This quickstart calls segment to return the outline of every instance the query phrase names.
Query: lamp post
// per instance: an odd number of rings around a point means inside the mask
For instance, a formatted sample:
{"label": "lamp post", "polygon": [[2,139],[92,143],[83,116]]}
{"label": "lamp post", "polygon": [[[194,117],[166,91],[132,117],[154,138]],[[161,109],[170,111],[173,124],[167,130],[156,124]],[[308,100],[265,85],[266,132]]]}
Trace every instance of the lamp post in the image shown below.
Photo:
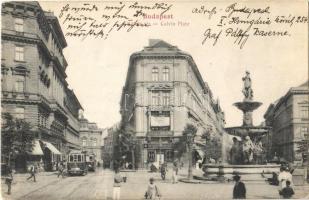
{"label": "lamp post", "polygon": [[194,138],[192,133],[190,132],[188,132],[187,137],[188,154],[189,165],[188,166],[188,178],[190,181],[193,177],[192,170],[192,150],[193,138]]}

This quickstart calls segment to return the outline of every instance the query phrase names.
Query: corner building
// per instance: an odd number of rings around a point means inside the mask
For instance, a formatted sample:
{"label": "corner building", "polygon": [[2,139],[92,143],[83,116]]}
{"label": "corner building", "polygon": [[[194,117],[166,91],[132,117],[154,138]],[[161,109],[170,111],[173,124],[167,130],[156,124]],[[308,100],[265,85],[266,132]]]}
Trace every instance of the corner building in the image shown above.
{"label": "corner building", "polygon": [[300,141],[308,140],[306,136],[309,134],[309,88],[308,81],[298,86],[290,88],[288,92],[283,96],[269,106],[264,116],[266,125],[272,127],[271,134],[271,156],[272,158],[275,154],[280,157],[290,162],[300,163],[304,160],[306,155],[298,152]]}
{"label": "corner building", "polygon": [[30,162],[37,162],[41,164],[45,170],[52,170],[56,163],[64,159],[66,154],[72,149],[80,149],[79,144],[79,129],[78,112],[82,108],[77,98],[72,90],[68,89],[66,70],[68,65],[62,51],[67,45],[66,41],[57,18],[51,12],[47,12],[43,10],[38,2],[6,2],[2,4],[1,16],[2,14],[1,45],[2,50],[1,69],[1,93],[2,113],[7,112],[11,113],[14,117],[24,119],[32,125],[34,130],[38,131],[37,139],[34,150],[26,160],[17,158],[15,168],[18,169],[26,169],[26,165]]}
{"label": "corner building", "polygon": [[121,109],[122,121],[134,128],[138,144],[141,150],[139,167],[145,167],[146,163],[162,161],[170,162],[174,160],[174,153],[173,145],[180,137],[187,123],[194,124],[198,129],[197,137],[195,139],[196,144],[195,146],[196,150],[202,148],[197,145],[206,143],[201,138],[202,133],[206,130],[210,130],[213,135],[217,134],[221,136],[224,131],[224,126],[225,122],[223,113],[218,102],[213,100],[212,93],[208,86],[204,81],[191,55],[187,54],[176,47],[164,41],[151,39],[148,46],[141,51],[134,53],[130,56],[129,65],[127,76],[121,99]]}

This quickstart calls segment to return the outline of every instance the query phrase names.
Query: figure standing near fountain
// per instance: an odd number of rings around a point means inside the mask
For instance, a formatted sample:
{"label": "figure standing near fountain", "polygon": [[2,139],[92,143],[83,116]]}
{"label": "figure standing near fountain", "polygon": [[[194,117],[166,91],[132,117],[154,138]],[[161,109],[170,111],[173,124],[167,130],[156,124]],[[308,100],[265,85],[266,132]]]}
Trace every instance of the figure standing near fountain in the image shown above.
{"label": "figure standing near fountain", "polygon": [[252,162],[253,158],[253,151],[254,147],[252,142],[249,136],[246,136],[244,141],[243,142],[243,148],[244,160],[245,164],[248,164]]}
{"label": "figure standing near fountain", "polygon": [[246,72],[245,78],[244,76],[242,79],[244,83],[244,87],[242,91],[245,97],[244,101],[251,101],[253,98],[253,91],[251,87],[251,82],[250,73],[251,72],[247,71]]}
{"label": "figure standing near fountain", "polygon": [[230,150],[230,160],[231,164],[241,164],[242,162],[242,153],[241,146],[239,142],[236,137],[233,137],[233,144]]}

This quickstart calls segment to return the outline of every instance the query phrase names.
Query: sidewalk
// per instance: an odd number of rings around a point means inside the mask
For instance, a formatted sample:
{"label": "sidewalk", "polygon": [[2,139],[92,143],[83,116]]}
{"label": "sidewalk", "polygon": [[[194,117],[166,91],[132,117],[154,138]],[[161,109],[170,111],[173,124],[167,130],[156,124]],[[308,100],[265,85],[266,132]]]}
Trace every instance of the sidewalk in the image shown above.
{"label": "sidewalk", "polygon": [[7,186],[5,183],[5,179],[1,178],[1,199],[8,200],[13,199],[15,200],[20,199],[27,194],[30,193],[34,192],[39,189],[42,188],[46,187],[46,186],[57,182],[61,180],[62,179],[57,177],[57,172],[41,172],[36,174],[36,182],[33,181],[33,179],[29,180],[26,179],[31,175],[28,173],[19,173],[13,174],[12,190],[12,194],[10,195],[7,194]]}

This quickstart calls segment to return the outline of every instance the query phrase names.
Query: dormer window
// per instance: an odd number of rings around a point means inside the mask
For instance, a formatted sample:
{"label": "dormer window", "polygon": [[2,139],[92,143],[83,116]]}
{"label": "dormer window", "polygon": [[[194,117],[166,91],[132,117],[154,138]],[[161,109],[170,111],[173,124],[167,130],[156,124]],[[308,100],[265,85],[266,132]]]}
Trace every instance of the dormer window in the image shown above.
{"label": "dormer window", "polygon": [[153,67],[152,70],[152,81],[159,81],[159,69],[157,67]]}

